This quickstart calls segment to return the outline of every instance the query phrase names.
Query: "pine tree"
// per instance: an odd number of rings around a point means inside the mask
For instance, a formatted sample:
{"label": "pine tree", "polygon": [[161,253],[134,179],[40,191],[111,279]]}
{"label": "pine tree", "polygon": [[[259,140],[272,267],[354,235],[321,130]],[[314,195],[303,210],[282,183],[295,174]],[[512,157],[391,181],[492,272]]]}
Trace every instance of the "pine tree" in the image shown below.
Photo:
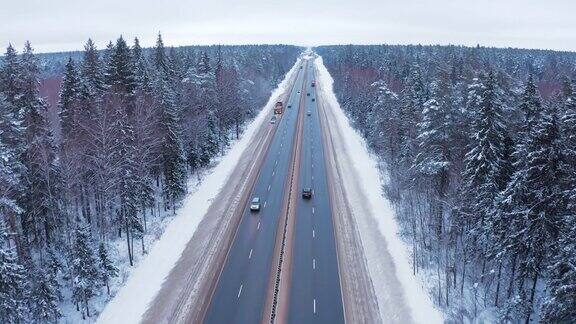
{"label": "pine tree", "polygon": [[26,41],[23,53],[22,52],[19,80],[21,82],[21,86],[17,102],[25,109],[30,106],[35,104],[38,98],[39,90],[39,69],[37,60],[33,52],[30,42]]}
{"label": "pine tree", "polygon": [[16,117],[19,113],[19,108],[17,104],[17,99],[21,86],[21,82],[19,78],[21,74],[21,68],[20,61],[14,48],[10,43],[3,58],[3,63],[0,67],[0,92],[4,93],[7,101],[11,104],[13,109],[12,114]]}
{"label": "pine tree", "polygon": [[203,52],[197,64],[196,68],[196,72],[199,74],[207,74],[211,72],[210,61],[210,60],[206,52]]}
{"label": "pine tree", "polygon": [[73,284],[73,300],[77,305],[80,304],[83,310],[82,313],[83,319],[85,314],[90,318],[89,304],[89,300],[96,294],[97,290],[101,285],[100,274],[98,270],[98,263],[91,246],[90,236],[87,227],[78,226],[75,231],[74,239],[74,243],[72,247],[72,262]]}
{"label": "pine tree", "polygon": [[161,108],[161,129],[163,140],[162,158],[164,179],[165,180],[163,189],[166,202],[170,202],[171,207],[174,209],[174,205],[176,200],[183,196],[186,191],[186,187],[185,183],[186,177],[185,163],[183,155],[183,151],[180,137],[181,135],[173,92],[164,79],[160,78],[157,82],[157,99]]}
{"label": "pine tree", "polygon": [[[521,148],[526,157],[524,163],[519,162],[515,165],[517,169],[502,196],[503,221],[508,223],[508,235],[504,243],[519,259],[518,275],[517,279],[519,288],[519,302],[524,312],[521,316],[525,317],[527,322],[531,315],[537,283],[543,271],[551,249],[557,242],[559,226],[559,218],[563,213],[563,198],[558,179],[562,179],[562,172],[560,168],[561,157],[558,126],[555,114],[547,110],[542,110],[532,119],[534,126],[529,132],[529,137]],[[524,286],[527,280],[531,281],[530,287]]]}
{"label": "pine tree", "polygon": [[58,319],[62,316],[58,304],[59,300],[58,291],[59,286],[54,276],[45,270],[39,269],[34,279],[34,288],[31,292],[30,300],[31,308],[31,315],[35,322],[40,323],[57,323]]}
{"label": "pine tree", "polygon": [[130,49],[121,35],[117,40],[109,59],[106,72],[106,85],[110,88],[112,92],[132,95],[135,89],[136,84],[134,74],[134,68],[132,64],[133,62],[131,56]]}
{"label": "pine tree", "polygon": [[141,46],[140,46],[138,38],[134,38],[134,44],[132,48],[132,54],[133,64],[135,71],[135,79],[137,90],[142,92],[148,95],[153,93],[152,82],[150,74],[149,75],[150,68],[145,56],[143,55]]}
{"label": "pine tree", "polygon": [[47,104],[42,100],[38,98],[39,70],[30,45],[27,41],[22,60],[22,73],[20,77],[23,87],[17,102],[22,106],[25,150],[22,157],[26,170],[24,181],[25,190],[20,198],[20,205],[25,209],[21,216],[21,223],[25,237],[29,238],[36,247],[43,247],[52,241],[55,229],[59,222],[59,199],[58,195],[60,182],[58,166],[55,162],[56,158],[50,126],[46,118],[47,110]]}
{"label": "pine tree", "polygon": [[507,183],[507,179],[502,178],[506,159],[505,144],[506,136],[502,113],[502,108],[494,74],[490,72],[482,88],[479,99],[478,110],[474,115],[471,137],[471,146],[465,158],[464,183],[464,190],[469,195],[468,200],[472,212],[481,223],[476,226],[482,226],[487,216],[491,214],[497,195]]}
{"label": "pine tree", "polygon": [[118,267],[114,266],[113,261],[109,259],[108,253],[105,246],[102,241],[99,246],[99,253],[98,251],[99,259],[99,264],[101,275],[101,279],[106,287],[109,296],[110,293],[109,283],[110,279],[118,276]]}
{"label": "pine tree", "polygon": [[201,153],[200,157],[201,165],[204,166],[208,164],[212,157],[213,157],[218,153],[219,149],[219,135],[218,122],[215,114],[209,110],[206,130],[203,136],[200,144],[201,148]]}
{"label": "pine tree", "polygon": [[534,123],[538,119],[538,115],[542,108],[542,107],[538,92],[533,76],[530,74],[526,83],[524,91],[522,95],[521,102],[519,106],[519,110],[523,113],[525,123],[521,127],[522,133],[527,134],[531,128],[535,126]]}
{"label": "pine tree", "polygon": [[165,51],[165,49],[161,34],[162,33],[158,33],[156,45],[154,52],[154,65],[158,73],[164,74],[165,75],[169,75],[171,74],[169,70],[168,61]]}
{"label": "pine tree", "polygon": [[0,322],[7,323],[19,323],[24,321],[27,317],[28,308],[26,304],[27,297],[26,293],[27,289],[27,280],[24,269],[18,261],[16,256],[12,249],[8,243],[8,236],[7,229],[1,216],[0,218]]}
{"label": "pine tree", "polygon": [[400,149],[399,157],[404,165],[409,166],[413,164],[417,145],[417,125],[420,120],[419,116],[428,98],[423,82],[421,78],[418,66],[412,66],[409,75],[406,80],[404,88],[401,94],[401,106],[400,115],[402,116],[399,135]]}
{"label": "pine tree", "polygon": [[22,214],[25,235],[29,236],[38,248],[53,241],[56,228],[60,225],[59,194],[61,185],[60,172],[56,160],[56,154],[49,124],[46,118],[47,106],[43,101],[39,100],[35,106],[30,106],[25,117],[25,121],[27,144],[24,159],[24,163],[27,169],[24,195],[22,199],[22,205],[26,211]]}
{"label": "pine tree", "polygon": [[576,90],[572,82],[568,82],[565,86],[564,100],[563,105],[563,113],[561,116],[560,124],[562,136],[563,150],[563,154],[562,169],[567,173],[566,181],[562,184],[567,197],[569,209],[574,213],[576,213]]}
{"label": "pine tree", "polygon": [[102,68],[102,64],[99,57],[98,51],[95,45],[91,39],[88,40],[84,47],[84,51],[82,65],[82,73],[81,73],[83,81],[87,86],[89,90],[90,95],[94,97],[98,96],[104,89]]}
{"label": "pine tree", "polygon": [[75,110],[78,104],[79,88],[79,79],[75,64],[72,58],[69,59],[66,65],[59,97],[60,120],[61,124],[62,132],[64,139],[67,140],[79,130],[76,124],[77,114]]}
{"label": "pine tree", "polygon": [[543,307],[543,314],[540,321],[547,323],[572,323],[576,322],[576,266],[574,263],[576,259],[576,218],[572,213],[564,216],[564,224],[560,229],[558,237],[558,241],[555,246],[551,264],[548,270],[550,275],[549,286],[549,296],[545,301]]}

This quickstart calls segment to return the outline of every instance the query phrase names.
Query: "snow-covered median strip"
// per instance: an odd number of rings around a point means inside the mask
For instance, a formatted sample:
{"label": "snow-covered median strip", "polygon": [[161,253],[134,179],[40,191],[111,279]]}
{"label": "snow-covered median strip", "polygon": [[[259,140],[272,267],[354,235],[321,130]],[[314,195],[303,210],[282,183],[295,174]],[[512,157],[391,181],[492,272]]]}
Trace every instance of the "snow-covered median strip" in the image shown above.
{"label": "snow-covered median strip", "polygon": [[[343,152],[336,152],[353,156],[354,169],[363,190],[364,200],[368,204],[380,232],[384,238],[389,253],[392,257],[396,272],[395,274],[404,291],[404,295],[414,321],[421,323],[443,323],[443,314],[435,308],[425,289],[412,274],[409,258],[408,246],[398,236],[399,231],[394,210],[389,201],[383,196],[382,189],[383,180],[378,168],[377,158],[370,153],[364,139],[352,127],[348,119],[341,108],[333,91],[333,80],[323,63],[321,56],[315,60],[316,67],[318,71],[323,97],[331,108],[340,131],[346,135],[342,137],[345,143],[339,143],[346,148]],[[379,285],[379,274],[382,270],[370,265],[375,263],[368,262],[370,275],[375,287]],[[376,293],[380,304],[388,297],[378,295],[386,292],[376,289]],[[386,314],[382,314],[382,318],[386,322]],[[380,309],[385,305],[379,305]]]}
{"label": "snow-covered median strip", "polygon": [[213,200],[218,194],[236,165],[244,151],[255,135],[257,130],[265,120],[272,106],[280,95],[287,91],[291,77],[295,72],[299,62],[296,63],[273,92],[267,104],[245,130],[243,136],[228,152],[206,177],[204,181],[194,193],[185,198],[182,206],[161,237],[152,247],[149,254],[134,270],[126,283],[109,303],[98,319],[98,323],[135,323],[140,322],[150,303],[161,288],[163,282],[180,257],[207,211]]}

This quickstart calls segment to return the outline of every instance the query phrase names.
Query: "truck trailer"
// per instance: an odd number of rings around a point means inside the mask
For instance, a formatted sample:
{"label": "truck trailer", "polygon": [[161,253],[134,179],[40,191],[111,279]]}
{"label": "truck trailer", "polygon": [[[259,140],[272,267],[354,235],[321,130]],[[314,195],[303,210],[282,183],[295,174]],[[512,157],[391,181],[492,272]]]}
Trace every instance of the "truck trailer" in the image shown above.
{"label": "truck trailer", "polygon": [[274,109],[274,114],[282,114],[283,110],[283,105],[282,101],[279,101],[275,104]]}

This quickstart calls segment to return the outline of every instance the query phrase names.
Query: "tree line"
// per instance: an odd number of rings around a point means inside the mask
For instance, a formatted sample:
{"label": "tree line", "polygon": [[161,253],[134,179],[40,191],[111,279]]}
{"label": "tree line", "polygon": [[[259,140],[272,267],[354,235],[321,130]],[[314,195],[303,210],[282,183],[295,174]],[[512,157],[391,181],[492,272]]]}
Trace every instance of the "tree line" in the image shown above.
{"label": "tree line", "polygon": [[[231,140],[240,136],[244,123],[255,115],[266,101],[271,90],[294,63],[301,49],[293,46],[222,46],[166,48],[159,33],[155,49],[142,49],[137,38],[130,46],[122,36],[102,50],[98,50],[92,40],[88,40],[82,53],[35,55],[29,41],[20,55],[10,44],[0,62],[0,323],[57,322],[62,316],[60,303],[73,302],[84,317],[91,316],[89,301],[105,287],[110,295],[110,280],[118,275],[118,262],[109,253],[111,241],[125,240],[126,261],[132,266],[135,254],[146,252],[144,237],[149,218],[174,213],[186,193],[188,180],[210,164],[213,157],[224,152]],[[47,70],[62,77],[57,107],[50,107],[39,92],[42,77]],[[57,121],[49,120],[51,108],[57,112]]]}
{"label": "tree line", "polygon": [[576,53],[548,51],[447,46],[358,46],[348,45],[317,48],[334,80],[335,91],[341,105],[381,161],[390,179],[382,190],[394,204],[403,235],[412,245],[412,262],[414,274],[423,270],[430,279],[436,304],[445,309],[449,319],[459,322],[479,317],[483,309],[493,310],[500,321],[576,322],[576,81]]}

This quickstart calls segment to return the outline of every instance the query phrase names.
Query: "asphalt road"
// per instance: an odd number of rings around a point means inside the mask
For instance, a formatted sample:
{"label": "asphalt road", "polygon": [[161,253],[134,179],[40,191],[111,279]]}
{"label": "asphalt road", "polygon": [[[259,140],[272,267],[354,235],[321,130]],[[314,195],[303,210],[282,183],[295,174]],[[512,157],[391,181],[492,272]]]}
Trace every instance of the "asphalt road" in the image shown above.
{"label": "asphalt road", "polygon": [[[296,131],[297,115],[300,108],[300,91],[306,81],[304,71],[309,68],[307,63],[299,72],[285,107],[283,116],[279,119],[276,132],[273,138],[255,184],[252,190],[251,197],[259,197],[261,201],[261,211],[251,213],[248,202],[245,209],[234,239],[204,318],[204,323],[214,324],[225,323],[259,323],[262,319],[270,276],[278,225],[281,215],[282,204],[286,193],[286,183]],[[292,104],[292,108],[287,108],[288,104]]]}
{"label": "asphalt road", "polygon": [[329,193],[320,122],[317,105],[315,87],[311,87],[311,82],[314,78],[313,65],[310,63],[306,90],[311,95],[306,97],[305,115],[299,175],[299,182],[300,189],[307,187],[313,188],[313,195],[311,199],[303,199],[300,194],[297,201],[295,230],[294,228],[290,297],[288,316],[288,323],[344,323],[344,316],[337,255]]}

